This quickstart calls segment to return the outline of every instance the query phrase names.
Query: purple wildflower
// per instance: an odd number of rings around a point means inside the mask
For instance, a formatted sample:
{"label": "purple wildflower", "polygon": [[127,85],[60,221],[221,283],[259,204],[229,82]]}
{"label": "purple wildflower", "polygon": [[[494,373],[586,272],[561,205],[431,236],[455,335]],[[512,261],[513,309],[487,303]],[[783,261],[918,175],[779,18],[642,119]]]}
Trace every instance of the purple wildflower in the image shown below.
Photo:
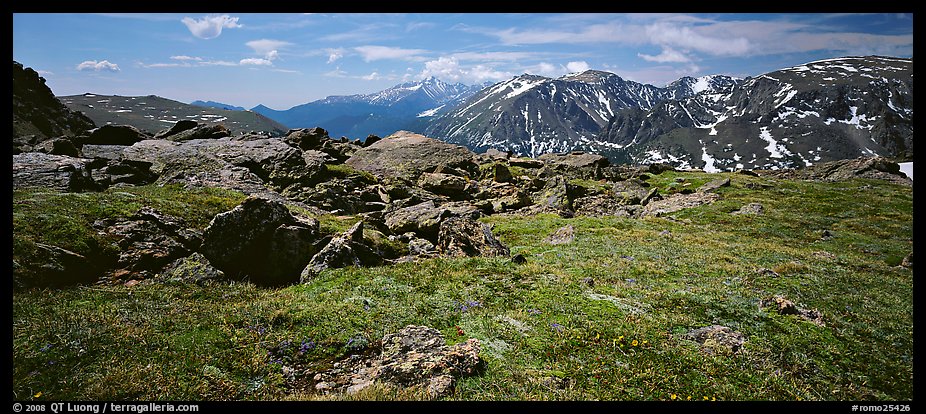
{"label": "purple wildflower", "polygon": [[562,332],[564,328],[563,325],[556,323],[552,323],[551,326],[552,329],[558,332]]}

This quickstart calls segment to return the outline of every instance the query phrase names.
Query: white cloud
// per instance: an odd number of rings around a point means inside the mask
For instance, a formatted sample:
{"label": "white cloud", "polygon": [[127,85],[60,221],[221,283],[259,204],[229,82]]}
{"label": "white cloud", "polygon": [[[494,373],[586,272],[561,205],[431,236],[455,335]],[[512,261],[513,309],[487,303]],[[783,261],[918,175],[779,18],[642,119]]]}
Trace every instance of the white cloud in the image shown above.
{"label": "white cloud", "polygon": [[436,23],[426,22],[411,22],[406,25],[405,32],[409,32],[420,29],[428,29],[436,27]]}
{"label": "white cloud", "polygon": [[202,62],[202,65],[209,66],[236,66],[240,63],[225,61],[218,60],[220,61],[206,61]]}
{"label": "white cloud", "polygon": [[546,62],[540,62],[539,64],[525,68],[525,72],[527,73],[549,77],[556,77],[563,74],[562,67]]}
{"label": "white cloud", "polygon": [[239,19],[238,17],[231,17],[228,15],[210,15],[199,19],[194,19],[189,17],[185,17],[180,21],[185,24],[193,36],[203,39],[212,39],[218,37],[221,33],[223,28],[237,28],[242,26],[237,23]]}
{"label": "white cloud", "polygon": [[566,66],[567,71],[571,73],[579,72],[583,72],[589,70],[590,68],[587,62],[583,61],[569,61]]}
{"label": "white cloud", "polygon": [[695,50],[713,55],[732,56],[741,56],[747,54],[753,46],[748,39],[739,34],[730,33],[726,36],[710,36],[703,34],[695,28],[667,23],[657,23],[646,26],[645,32],[649,41],[659,45]]}
{"label": "white cloud", "polygon": [[183,55],[177,55],[176,56],[172,56],[169,58],[173,60],[184,61],[202,61],[202,57],[194,57]]}
{"label": "white cloud", "polygon": [[54,73],[50,71],[39,70],[35,71],[41,76],[54,75]]}
{"label": "white cloud", "polygon": [[284,73],[301,74],[302,72],[296,70],[282,69],[271,69],[272,71],[277,72]]}
{"label": "white cloud", "polygon": [[377,46],[371,45],[362,46],[356,47],[353,49],[360,53],[364,60],[367,62],[384,59],[420,60],[424,59],[418,55],[428,52],[426,50],[418,49],[407,49],[396,47]]}
{"label": "white cloud", "polygon": [[417,76],[422,79],[432,76],[445,81],[456,82],[467,82],[476,83],[483,82],[487,80],[498,80],[510,78],[513,75],[509,72],[503,72],[486,65],[479,65],[469,68],[461,66],[456,58],[442,56],[436,60],[432,60],[425,63],[425,69]]}
{"label": "white cloud", "polygon": [[661,63],[684,63],[689,62],[692,60],[683,53],[668,47],[664,47],[659,55],[650,55],[639,53],[637,56],[647,61]]}
{"label": "white cloud", "polygon": [[292,43],[284,41],[279,40],[267,39],[261,39],[245,42],[246,46],[250,47],[257,53],[262,55],[266,55],[270,53],[291,45]]}
{"label": "white cloud", "polygon": [[266,66],[272,66],[272,62],[270,60],[259,58],[248,58],[244,59],[241,59],[239,62],[240,65],[245,65]]}
{"label": "white cloud", "polygon": [[328,55],[328,59],[326,63],[329,64],[334,62],[342,58],[343,58],[345,50],[342,48],[332,48],[324,50]]}
{"label": "white cloud", "polygon": [[88,60],[81,63],[76,66],[76,69],[80,71],[97,71],[95,72],[104,71],[119,72],[120,70],[117,64],[110,63],[108,60],[99,61],[93,60],[92,61]]}
{"label": "white cloud", "polygon": [[362,79],[368,81],[373,80],[377,80],[381,79],[380,75],[375,71],[371,73],[371,74],[359,77]]}

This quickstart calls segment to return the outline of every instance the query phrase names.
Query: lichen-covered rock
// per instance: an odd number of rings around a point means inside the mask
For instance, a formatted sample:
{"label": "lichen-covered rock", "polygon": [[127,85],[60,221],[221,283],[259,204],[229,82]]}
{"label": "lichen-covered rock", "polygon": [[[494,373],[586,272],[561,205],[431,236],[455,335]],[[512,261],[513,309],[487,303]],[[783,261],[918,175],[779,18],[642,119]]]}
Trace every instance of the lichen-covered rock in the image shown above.
{"label": "lichen-covered rock", "polygon": [[433,172],[440,166],[458,169],[466,172],[473,178],[478,171],[478,166],[474,161],[475,154],[461,146],[450,144],[418,134],[403,131],[399,131],[371,145],[357,151],[344,163],[356,169],[369,172],[378,177],[403,178],[415,181],[419,175],[426,172]]}
{"label": "lichen-covered rock", "polygon": [[699,187],[696,191],[699,192],[711,192],[723,187],[728,187],[730,184],[730,178],[722,178],[720,179],[716,179],[706,183]]}
{"label": "lichen-covered rock", "polygon": [[759,203],[750,203],[745,205],[738,210],[731,212],[731,214],[738,215],[760,215],[764,213],[764,206]]}
{"label": "lichen-covered rock", "polygon": [[318,221],[294,217],[282,203],[255,197],[249,197],[233,209],[215,216],[203,232],[203,242],[200,250],[213,264],[231,278],[239,279],[245,277],[259,285],[279,285],[299,283],[300,273],[316,251],[314,245],[318,237]]}
{"label": "lichen-covered rock", "polygon": [[572,225],[568,225],[562,227],[558,229],[546,239],[547,242],[554,245],[561,244],[567,244],[573,242],[575,238],[575,230]]}
{"label": "lichen-covered rock", "polygon": [[161,282],[201,283],[211,280],[221,280],[225,278],[224,272],[213,267],[207,258],[198,252],[191,255],[177,259],[166,266],[162,270],[154,279]]}
{"label": "lichen-covered rock", "polygon": [[812,322],[817,325],[824,326],[823,318],[821,313],[814,309],[814,310],[799,308],[791,301],[779,295],[777,295],[772,297],[764,299],[761,303],[763,307],[772,309],[781,315],[795,315],[805,320]]}
{"label": "lichen-covered rock", "polygon": [[402,234],[408,232],[413,232],[427,239],[435,240],[439,229],[440,223],[444,218],[449,217],[450,213],[446,208],[436,206],[434,202],[430,200],[415,205],[398,209],[393,212],[389,213],[385,216],[385,224],[393,234]]}
{"label": "lichen-covered rock", "polygon": [[745,336],[741,333],[724,326],[716,325],[695,329],[688,332],[682,336],[685,339],[694,341],[700,344],[703,352],[708,353],[737,353],[745,342]]}
{"label": "lichen-covered rock", "polygon": [[546,183],[543,189],[533,195],[533,200],[542,210],[560,213],[565,213],[570,216],[573,211],[572,199],[570,197],[570,191],[572,186],[560,175],[556,175]]}
{"label": "lichen-covered rock", "polygon": [[93,160],[84,158],[78,158],[61,155],[55,155],[36,152],[29,152],[13,155],[12,174],[13,189],[28,187],[46,187],[64,191],[78,192],[85,191],[94,191],[99,189],[99,185],[93,181],[90,166]]}
{"label": "lichen-covered rock", "polygon": [[288,144],[304,150],[316,150],[321,148],[323,142],[329,140],[329,134],[325,129],[318,127],[312,128],[291,129],[284,138],[283,136],[283,141]]}
{"label": "lichen-covered rock", "polygon": [[456,199],[462,198],[467,195],[464,191],[467,188],[468,180],[462,177],[441,173],[422,173],[418,181],[418,186],[426,190],[436,194],[443,195]]}
{"label": "lichen-covered rock", "polygon": [[637,178],[633,178],[626,180],[617,182],[613,184],[613,189],[615,197],[621,205],[635,205],[637,204],[644,205],[654,198],[656,189],[652,189],[648,188],[648,184]]}
{"label": "lichen-covered rock", "polygon": [[437,242],[438,251],[449,256],[510,256],[510,250],[505,246],[492,234],[491,229],[488,225],[466,217],[455,217],[443,221],[440,226]]}
{"label": "lichen-covered rock", "polygon": [[359,221],[346,231],[330,240],[327,245],[311,258],[300,274],[300,283],[306,283],[312,280],[326,269],[352,266],[375,265],[382,263],[382,258],[368,246],[364,244],[363,227],[363,221]]}
{"label": "lichen-covered rock", "polygon": [[662,199],[649,202],[642,210],[641,216],[653,216],[658,217],[684,209],[696,207],[715,202],[721,198],[718,194],[711,192],[697,192],[689,194],[674,194]]}

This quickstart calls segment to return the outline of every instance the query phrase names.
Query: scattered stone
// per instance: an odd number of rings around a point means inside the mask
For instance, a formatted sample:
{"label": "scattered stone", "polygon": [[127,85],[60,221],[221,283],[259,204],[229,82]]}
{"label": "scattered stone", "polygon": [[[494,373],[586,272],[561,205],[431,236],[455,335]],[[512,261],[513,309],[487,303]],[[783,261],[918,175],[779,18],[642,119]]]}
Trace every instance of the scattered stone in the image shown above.
{"label": "scattered stone", "polygon": [[735,173],[750,176],[757,177],[760,175],[759,174],[751,170],[747,169],[739,169],[735,171]]}
{"label": "scattered stone", "polygon": [[545,166],[545,162],[536,159],[526,158],[513,157],[508,160],[510,166],[534,169],[541,168]]}
{"label": "scattered stone", "polygon": [[821,232],[821,234],[820,239],[825,241],[830,239],[833,237],[833,233],[830,231],[826,229]]}
{"label": "scattered stone", "polygon": [[574,227],[570,224],[565,226],[558,229],[546,239],[548,243],[556,245],[559,244],[567,244],[573,242],[575,238],[575,231]]}
{"label": "scattered stone", "polygon": [[772,277],[776,278],[780,276],[778,273],[770,269],[764,268],[760,268],[756,270],[757,275],[768,277]]}
{"label": "scattered stone", "polygon": [[829,252],[823,251],[817,251],[812,253],[813,256],[824,259],[831,260],[835,260],[837,257],[833,254]]}
{"label": "scattered stone", "polygon": [[730,178],[724,178],[722,179],[716,179],[704,184],[695,191],[698,192],[711,192],[715,191],[720,188],[724,187],[728,187],[730,184]]}
{"label": "scattered stone", "polygon": [[647,171],[653,174],[657,175],[667,171],[676,171],[674,167],[670,164],[666,163],[655,163],[649,165]]}
{"label": "scattered stone", "polygon": [[435,256],[437,253],[436,247],[429,241],[421,238],[413,237],[408,243],[409,255],[414,256],[424,256],[426,257]]}
{"label": "scattered stone", "polygon": [[437,245],[438,251],[449,256],[510,256],[510,251],[492,233],[488,225],[466,217],[455,217],[446,220],[440,224]]}
{"label": "scattered stone", "polygon": [[652,216],[657,217],[661,216],[685,209],[712,203],[720,199],[719,195],[712,192],[696,192],[691,194],[675,194],[660,200],[656,200],[649,203],[642,209],[641,216]]}
{"label": "scattered stone", "polygon": [[688,332],[681,337],[685,339],[700,343],[702,351],[709,354],[718,353],[737,353],[745,342],[745,338],[743,334],[721,325],[711,325],[711,326],[695,329]]}
{"label": "scattered stone", "polygon": [[760,215],[764,213],[764,206],[759,203],[749,203],[738,210],[731,212],[731,214],[738,215]]}
{"label": "scattered stone", "polygon": [[594,287],[595,283],[593,278],[589,277],[587,277],[582,279],[582,283],[590,287]]}
{"label": "scattered stone", "polygon": [[825,326],[820,312],[816,310],[811,310],[799,308],[791,301],[781,296],[777,295],[761,301],[762,307],[771,308],[781,315],[795,315],[803,319],[814,323],[819,326]]}
{"label": "scattered stone", "polygon": [[522,254],[516,254],[511,258],[511,262],[517,264],[524,264],[528,261],[527,260]]}
{"label": "scattered stone", "polygon": [[879,179],[901,184],[912,185],[912,180],[900,171],[899,164],[882,157],[861,157],[854,159],[845,159],[815,164],[809,167],[797,169],[791,169],[771,172],[768,174],[783,178],[813,180],[840,181],[855,178]]}

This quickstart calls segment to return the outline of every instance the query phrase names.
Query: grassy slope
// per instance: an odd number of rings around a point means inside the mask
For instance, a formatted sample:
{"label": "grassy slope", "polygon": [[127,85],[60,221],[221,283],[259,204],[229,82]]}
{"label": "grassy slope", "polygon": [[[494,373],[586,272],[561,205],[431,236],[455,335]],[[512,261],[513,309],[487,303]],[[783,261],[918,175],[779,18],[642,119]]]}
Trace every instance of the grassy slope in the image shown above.
{"label": "grassy slope", "polygon": [[[346,345],[376,341],[410,323],[439,328],[451,344],[472,336],[481,340],[488,367],[484,375],[461,380],[452,399],[593,399],[624,400],[715,399],[724,400],[904,400],[913,398],[912,270],[895,266],[912,248],[912,189],[877,181],[825,183],[778,181],[771,190],[744,189],[746,182],[769,183],[768,179],[723,173],[733,179],[732,187],[719,190],[724,198],[715,204],[672,214],[674,220],[659,218],[636,220],[615,218],[493,217],[486,219],[503,242],[529,260],[520,266],[499,258],[436,259],[387,267],[328,270],[311,284],[266,290],[245,284],[179,285],[80,288],[16,292],[13,297],[13,398],[28,399],[41,392],[41,399],[314,399],[305,380],[287,385],[278,362],[313,371],[355,350]],[[711,324],[727,325],[746,334],[744,349],[737,355],[706,355],[676,334]],[[820,309],[827,326],[823,327],[758,308],[760,298],[781,293],[801,307]],[[718,175],[669,172],[649,180],[663,189],[681,175],[695,186]],[[566,223],[575,226],[577,238],[572,244],[552,246],[542,239]],[[728,215],[747,202],[761,202],[767,210],[763,216]],[[360,398],[417,398],[413,395],[373,390]],[[282,341],[315,343],[306,353],[278,346]],[[21,204],[27,196],[14,192],[14,227]],[[757,274],[758,267],[775,269],[779,278]],[[58,205],[64,209],[75,196],[62,196]],[[819,235],[826,228],[835,236],[823,242]],[[148,197],[174,196],[150,190]],[[479,304],[462,310],[461,305],[473,301]]]}

